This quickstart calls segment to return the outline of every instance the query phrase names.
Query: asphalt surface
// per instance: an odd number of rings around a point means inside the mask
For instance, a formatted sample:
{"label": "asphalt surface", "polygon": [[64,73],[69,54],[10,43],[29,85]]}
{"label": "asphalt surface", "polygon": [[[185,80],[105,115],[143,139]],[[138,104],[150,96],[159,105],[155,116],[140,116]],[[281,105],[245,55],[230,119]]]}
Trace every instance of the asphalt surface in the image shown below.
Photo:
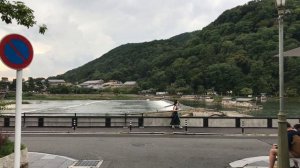
{"label": "asphalt surface", "polygon": [[[243,134],[241,128],[188,128],[187,132],[183,129],[173,129],[166,127],[158,128],[135,128],[130,131],[129,128],[82,128],[74,130],[71,128],[23,128],[22,143],[26,144],[30,152],[38,152],[51,154],[65,156],[78,160],[104,160],[100,168],[196,168],[225,168],[230,167],[229,163],[245,158],[268,155],[270,144],[277,142],[276,129],[256,128],[245,128]],[[13,128],[6,128],[2,130],[9,134],[13,133]]]}
{"label": "asphalt surface", "polygon": [[61,136],[23,137],[22,142],[28,146],[29,151],[40,152],[59,155],[66,156],[79,160],[104,160],[103,167],[112,168],[158,168],[216,168],[229,167],[229,163],[243,158],[266,155],[270,145],[266,142],[271,140],[270,139],[250,137],[246,138],[231,137],[197,136],[190,137],[183,136],[143,136],[102,136],[96,137],[72,136]]}

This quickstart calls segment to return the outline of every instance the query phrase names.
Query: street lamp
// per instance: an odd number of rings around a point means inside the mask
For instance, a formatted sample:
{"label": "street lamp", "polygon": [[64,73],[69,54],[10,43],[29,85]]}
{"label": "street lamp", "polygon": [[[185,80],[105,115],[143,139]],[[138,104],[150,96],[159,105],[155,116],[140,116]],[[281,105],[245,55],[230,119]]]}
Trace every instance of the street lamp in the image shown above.
{"label": "street lamp", "polygon": [[285,6],[286,0],[276,0],[276,4],[278,12],[279,33],[279,91],[280,103],[280,107],[278,115],[278,167],[281,168],[285,168],[289,167],[289,158],[287,134],[287,125],[286,114],[284,111],[284,71],[283,44],[283,19],[285,11]]}

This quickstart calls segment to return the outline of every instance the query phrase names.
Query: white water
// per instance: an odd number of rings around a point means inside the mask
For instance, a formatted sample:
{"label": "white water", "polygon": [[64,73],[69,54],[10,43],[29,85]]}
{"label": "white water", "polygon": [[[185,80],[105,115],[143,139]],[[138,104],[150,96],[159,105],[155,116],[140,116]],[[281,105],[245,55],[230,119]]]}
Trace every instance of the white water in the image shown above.
{"label": "white water", "polygon": [[[31,104],[22,104],[22,113],[99,113],[103,114],[124,113],[140,113],[151,112],[164,111],[168,111],[172,110],[172,102],[165,101],[161,100],[154,101],[146,100],[96,100],[98,101],[92,100],[62,100],[58,101],[44,100],[26,100]],[[2,112],[7,113],[14,113],[16,109],[11,109],[7,110],[3,110]]]}

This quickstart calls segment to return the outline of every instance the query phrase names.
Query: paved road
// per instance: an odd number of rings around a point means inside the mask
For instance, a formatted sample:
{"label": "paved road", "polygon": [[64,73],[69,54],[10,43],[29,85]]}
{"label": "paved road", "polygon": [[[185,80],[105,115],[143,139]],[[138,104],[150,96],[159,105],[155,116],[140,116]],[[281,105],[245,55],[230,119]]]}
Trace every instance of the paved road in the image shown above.
{"label": "paved road", "polygon": [[230,162],[244,158],[267,155],[271,143],[276,142],[276,137],[263,136],[259,137],[249,136],[235,136],[205,135],[127,135],[103,135],[75,135],[24,135],[21,142],[27,145],[30,151],[47,153],[65,156],[80,160],[83,159],[103,159],[104,161],[101,168],[158,168],[223,168],[228,167]]}

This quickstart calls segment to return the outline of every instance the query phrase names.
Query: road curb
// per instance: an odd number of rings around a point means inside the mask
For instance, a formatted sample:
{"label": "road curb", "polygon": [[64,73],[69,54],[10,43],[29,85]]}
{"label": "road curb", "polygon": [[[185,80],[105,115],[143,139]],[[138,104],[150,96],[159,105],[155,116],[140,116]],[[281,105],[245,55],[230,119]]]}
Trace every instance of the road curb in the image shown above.
{"label": "road curb", "polygon": [[[271,137],[275,137],[279,135],[275,134],[255,134],[257,133],[249,134],[236,134],[220,133],[200,132],[167,132],[163,131],[159,132],[155,131],[151,132],[144,132],[146,131],[140,132],[133,132],[125,131],[127,132],[122,131],[118,132],[81,132],[59,131],[22,131],[22,134],[25,135],[140,135],[148,135],[146,134],[153,135],[202,135],[221,136],[241,137],[253,137],[257,136],[264,137],[268,136]],[[12,131],[4,131],[1,133],[6,134],[12,135],[16,132]]]}

